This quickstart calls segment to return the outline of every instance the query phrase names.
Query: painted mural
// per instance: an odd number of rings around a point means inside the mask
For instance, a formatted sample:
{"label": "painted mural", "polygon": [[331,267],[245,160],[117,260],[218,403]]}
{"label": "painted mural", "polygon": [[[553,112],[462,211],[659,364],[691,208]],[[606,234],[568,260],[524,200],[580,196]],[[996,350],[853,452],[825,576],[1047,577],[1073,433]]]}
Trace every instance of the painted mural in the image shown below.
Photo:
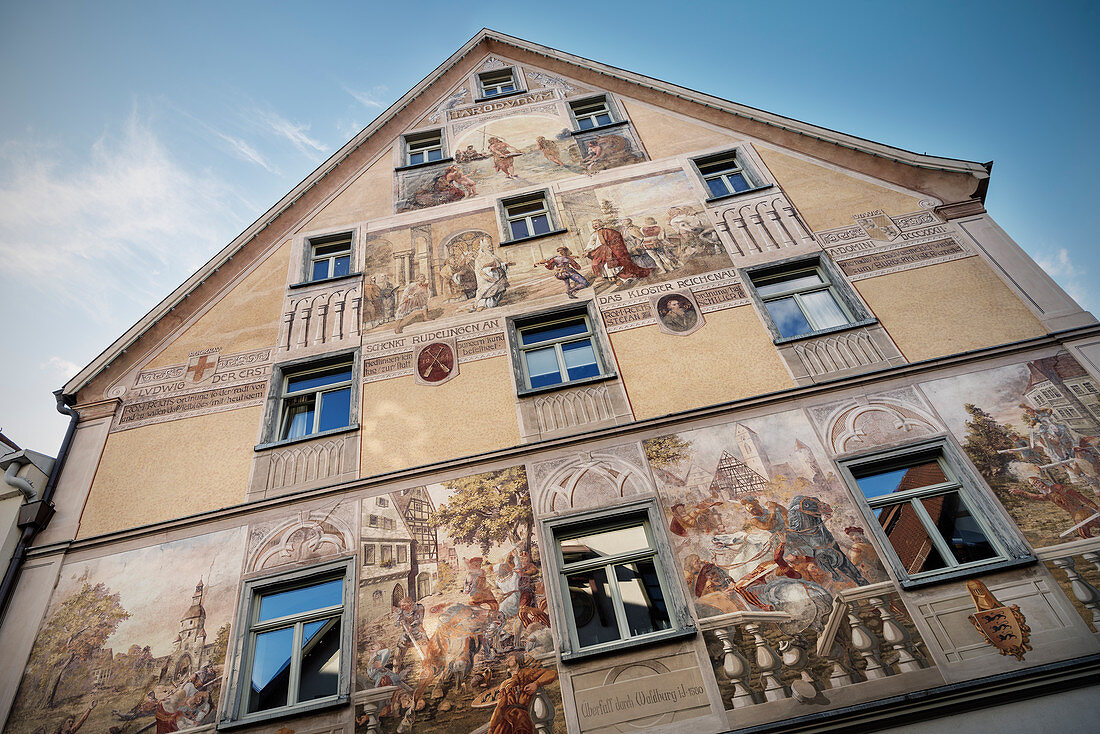
{"label": "painted mural", "polygon": [[491,195],[580,175],[593,175],[601,171],[645,160],[640,144],[629,130],[619,129],[573,136],[569,119],[558,104],[542,105],[539,111],[491,120],[454,133],[453,162],[398,172],[399,199],[397,211],[408,211],[446,204],[477,196]]}
{"label": "painted mural", "polygon": [[886,575],[868,539],[864,522],[818,444],[808,421],[797,410],[747,421],[660,437],[643,444],[659,489],[674,550],[696,609],[702,618],[734,611],[781,611],[791,615],[783,630],[792,634],[810,628],[820,630],[832,608],[835,595],[841,590],[885,580]]}
{"label": "painted mural", "polygon": [[733,266],[701,204],[694,203],[696,196],[685,173],[680,171],[642,179],[563,193],[561,199],[563,214],[575,250],[591,269],[586,274],[596,285],[596,292],[620,289]]}
{"label": "painted mural", "polygon": [[1067,352],[1050,358],[930,382],[921,386],[984,478],[1033,547],[1040,547],[1100,536],[1100,396],[1096,382]]}
{"label": "painted mural", "polygon": [[178,731],[215,722],[244,543],[243,529],[211,534],[65,566],[36,640],[5,730],[12,734],[69,734],[79,731],[131,734],[147,730]]}
{"label": "painted mural", "polygon": [[357,708],[357,731],[366,731],[374,716],[384,732],[473,730],[510,731],[565,731],[539,549],[533,534],[534,520],[524,468],[516,467],[364,499],[361,532],[363,565],[359,593],[357,676],[359,690],[367,689],[372,703]]}

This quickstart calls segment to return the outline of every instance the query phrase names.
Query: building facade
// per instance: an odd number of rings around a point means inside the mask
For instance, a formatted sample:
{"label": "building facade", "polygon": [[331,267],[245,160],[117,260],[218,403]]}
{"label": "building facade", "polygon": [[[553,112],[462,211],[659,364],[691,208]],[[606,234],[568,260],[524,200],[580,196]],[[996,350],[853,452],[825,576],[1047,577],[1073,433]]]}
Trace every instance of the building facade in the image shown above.
{"label": "building facade", "polygon": [[35,538],[1,629],[0,707],[7,732],[239,730],[305,734],[424,732],[784,731],[981,729],[990,716],[1078,731],[1095,725],[1100,641],[1100,328],[995,223],[982,204],[990,166],[903,151],[725,101],[490,31],[480,33],[312,174],[62,389],[79,417],[56,483],[54,518]]}

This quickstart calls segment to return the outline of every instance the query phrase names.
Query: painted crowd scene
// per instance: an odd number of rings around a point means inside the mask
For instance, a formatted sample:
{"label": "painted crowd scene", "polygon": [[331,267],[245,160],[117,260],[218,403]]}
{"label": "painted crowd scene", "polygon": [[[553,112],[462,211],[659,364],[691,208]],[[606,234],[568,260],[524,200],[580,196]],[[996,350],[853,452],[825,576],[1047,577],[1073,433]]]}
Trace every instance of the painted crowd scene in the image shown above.
{"label": "painted crowd scene", "polygon": [[125,734],[173,732],[213,723],[216,719],[230,631],[229,621],[237,592],[237,576],[243,551],[243,531],[233,530],[64,567],[52,604],[34,644],[5,732],[12,734],[72,734],[77,731]]}
{"label": "painted crowd scene", "polygon": [[1097,384],[1069,354],[1063,353],[1052,357],[928,383],[921,385],[981,474],[1032,546],[1040,547],[1100,536],[1100,395]]}
{"label": "painted crowd scene", "polygon": [[[362,571],[359,594],[357,678],[359,689],[371,689],[382,731],[533,731],[532,726],[564,732],[540,550],[534,538],[534,520],[524,468],[515,467],[364,500],[362,530]],[[364,705],[357,712],[357,730],[365,732],[371,716]]]}
{"label": "painted crowd scene", "polygon": [[842,590],[885,580],[887,576],[868,539],[863,522],[827,459],[812,448],[817,442],[811,427],[800,412],[793,411],[748,421],[651,439],[643,444],[661,495],[673,549],[698,614],[703,617],[738,611],[779,611],[791,615],[783,630],[791,634],[812,628],[819,631],[832,608],[835,595]]}

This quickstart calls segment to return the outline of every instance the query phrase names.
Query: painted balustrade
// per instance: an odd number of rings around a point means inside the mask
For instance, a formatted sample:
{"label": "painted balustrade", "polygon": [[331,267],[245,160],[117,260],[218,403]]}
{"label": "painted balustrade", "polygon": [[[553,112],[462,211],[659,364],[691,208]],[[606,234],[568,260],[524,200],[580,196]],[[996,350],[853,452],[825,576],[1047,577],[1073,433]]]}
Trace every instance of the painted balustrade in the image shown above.
{"label": "painted balustrade", "polygon": [[1090,565],[1100,574],[1100,539],[1088,539],[1070,543],[1063,546],[1038,550],[1037,555],[1065,573],[1074,597],[1091,615],[1091,625],[1094,632],[1100,635],[1100,590],[1082,575]]}

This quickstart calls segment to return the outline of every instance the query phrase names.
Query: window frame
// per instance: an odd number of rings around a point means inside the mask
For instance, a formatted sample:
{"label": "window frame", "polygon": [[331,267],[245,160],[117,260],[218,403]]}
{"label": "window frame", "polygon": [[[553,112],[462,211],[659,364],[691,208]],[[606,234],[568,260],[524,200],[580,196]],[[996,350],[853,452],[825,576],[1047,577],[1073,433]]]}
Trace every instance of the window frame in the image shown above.
{"label": "window frame", "polygon": [[[568,231],[561,227],[552,196],[546,188],[503,197],[497,201],[497,208],[501,231],[500,242],[502,246],[526,242],[563,233]],[[517,207],[541,200],[542,209],[521,215],[510,211],[510,207]],[[545,214],[549,229],[545,232],[534,233],[533,218],[539,214]],[[512,226],[513,221],[525,221],[528,230],[533,233],[520,237],[513,237]]]}
{"label": "window frame", "polygon": [[[304,279],[300,285],[309,285],[347,278],[359,275],[355,268],[355,231],[347,231],[331,234],[307,237],[304,252]],[[348,272],[341,275],[334,275],[335,267],[335,260],[339,257],[340,253],[332,253],[322,256],[317,253],[317,249],[345,243],[347,241]],[[314,264],[328,259],[327,276],[314,278]]]}
{"label": "window frame", "polygon": [[[359,367],[359,348],[332,353],[327,355],[306,357],[273,366],[267,394],[262,442],[253,448],[257,451],[359,430]],[[315,432],[292,438],[281,438],[285,417],[286,399],[296,397],[296,394],[286,395],[288,379],[304,374],[333,368],[342,365],[351,365],[350,381],[341,381],[340,386],[326,385],[315,393],[350,387],[350,400],[348,421],[345,426]],[[320,413],[315,408],[314,422],[320,419]],[[308,394],[307,390],[299,394]]]}
{"label": "window frame", "polygon": [[[663,515],[653,498],[621,503],[613,508],[601,508],[540,521],[543,536],[548,542],[542,546],[553,550],[543,556],[551,567],[547,572],[547,579],[552,574],[555,580],[546,584],[559,597],[560,603],[551,605],[561,640],[561,660],[567,661],[593,657],[696,635],[697,629],[687,605],[687,600],[678,578],[675,556],[661,531]],[[613,566],[652,558],[669,619],[670,628],[642,635],[581,647],[577,635],[573,610],[569,598],[568,574],[589,568]],[[561,553],[561,541],[584,534],[643,525],[650,549],[625,553],[610,557],[566,564]],[[621,635],[624,630],[624,611],[616,583],[609,583]]]}
{"label": "window frame", "polygon": [[[400,169],[416,168],[449,162],[454,159],[448,153],[448,142],[444,128],[434,128],[405,134],[402,138],[402,152]],[[435,144],[413,150],[413,146],[423,141]],[[439,151],[439,158],[431,160],[427,157],[431,151]],[[424,153],[425,159],[413,162],[412,155]]]}
{"label": "window frame", "polygon": [[[610,350],[606,347],[600,326],[600,321],[590,300],[581,304],[563,306],[534,314],[507,318],[508,334],[518,397],[533,395],[603,381],[617,377],[616,372],[608,366],[613,365]],[[591,343],[599,371],[598,375],[537,387],[531,387],[526,360],[524,354],[529,351],[554,345],[560,373],[567,376],[559,344],[580,339],[583,335],[574,334],[554,340],[549,340],[525,347],[522,343],[522,331],[562,323],[583,317],[588,327],[587,336]]]}
{"label": "window frame", "polygon": [[[354,635],[356,576],[354,554],[320,564],[255,576],[243,580],[238,608],[237,626],[233,634],[233,658],[232,677],[222,715],[216,729],[224,730],[323,709],[346,705],[350,702],[353,664],[355,653],[353,645]],[[340,621],[340,667],[336,693],[323,698],[247,713],[248,695],[255,655],[256,635],[261,632],[285,628],[289,621],[295,627],[287,700],[292,701],[301,682],[300,675],[295,681],[294,672],[300,673],[302,655],[298,627],[310,621],[333,618],[334,611],[338,612]],[[341,605],[316,609],[263,622],[257,621],[261,598],[272,594],[331,581],[338,578],[343,581]]]}
{"label": "window frame", "polygon": [[[692,158],[691,163],[705,190],[707,203],[755,193],[772,187],[759,173],[746,152],[740,148],[734,148]],[[737,192],[727,177],[739,174],[748,185],[747,189]],[[725,194],[713,194],[709,181],[721,178],[726,189]],[[731,165],[711,171],[704,170],[726,161],[731,160]]]}
{"label": "window frame", "polygon": [[[596,95],[568,101],[568,107],[573,126],[573,133],[587,132],[613,126],[622,121],[615,108],[606,95]],[[593,106],[597,103],[603,105],[603,110],[609,121],[605,123],[597,123],[598,112],[587,113],[583,115],[577,115],[577,107]],[[593,124],[589,127],[582,127],[581,119],[591,119]]]}
{"label": "window frame", "polygon": [[[962,454],[945,435],[913,443],[836,458],[836,463],[852,497],[860,509],[870,531],[878,542],[880,556],[886,560],[903,588],[914,588],[988,573],[1035,562],[1034,556],[985,483],[963,458]],[[921,503],[921,499],[946,495],[953,492],[957,493],[960,501],[985,535],[997,555],[992,558],[960,563]],[[875,514],[876,509],[904,504],[912,507],[938,553],[947,565],[940,569],[910,573],[900,559]],[[857,481],[857,475],[866,476],[874,471],[883,472],[924,463],[930,459],[936,460],[948,481],[872,499],[867,498]]]}
{"label": "window frame", "polygon": [[[851,286],[826,255],[820,254],[807,257],[802,256],[742,269],[742,279],[772,337],[774,344],[778,345],[874,324],[878,322],[859,299]],[[808,332],[784,337],[767,306],[767,302],[776,301],[803,293],[824,291],[830,292],[841,310],[848,319],[847,323],[829,327],[815,328]],[[777,279],[781,276],[792,278],[813,270],[824,280],[822,284],[770,294],[766,296],[761,296],[756,286],[759,280]],[[799,298],[795,297],[795,302],[808,324],[814,326],[813,321],[802,306]]]}
{"label": "window frame", "polygon": [[[479,96],[476,102],[496,99],[526,92],[527,90],[521,86],[519,75],[515,66],[507,66],[505,67],[478,72],[476,76]],[[490,89],[499,90],[500,87],[507,86],[508,82],[503,81],[491,83],[487,86],[485,82],[487,76],[491,79],[498,77],[503,78],[503,74],[508,74],[512,89],[508,91],[494,91],[489,93]]]}

